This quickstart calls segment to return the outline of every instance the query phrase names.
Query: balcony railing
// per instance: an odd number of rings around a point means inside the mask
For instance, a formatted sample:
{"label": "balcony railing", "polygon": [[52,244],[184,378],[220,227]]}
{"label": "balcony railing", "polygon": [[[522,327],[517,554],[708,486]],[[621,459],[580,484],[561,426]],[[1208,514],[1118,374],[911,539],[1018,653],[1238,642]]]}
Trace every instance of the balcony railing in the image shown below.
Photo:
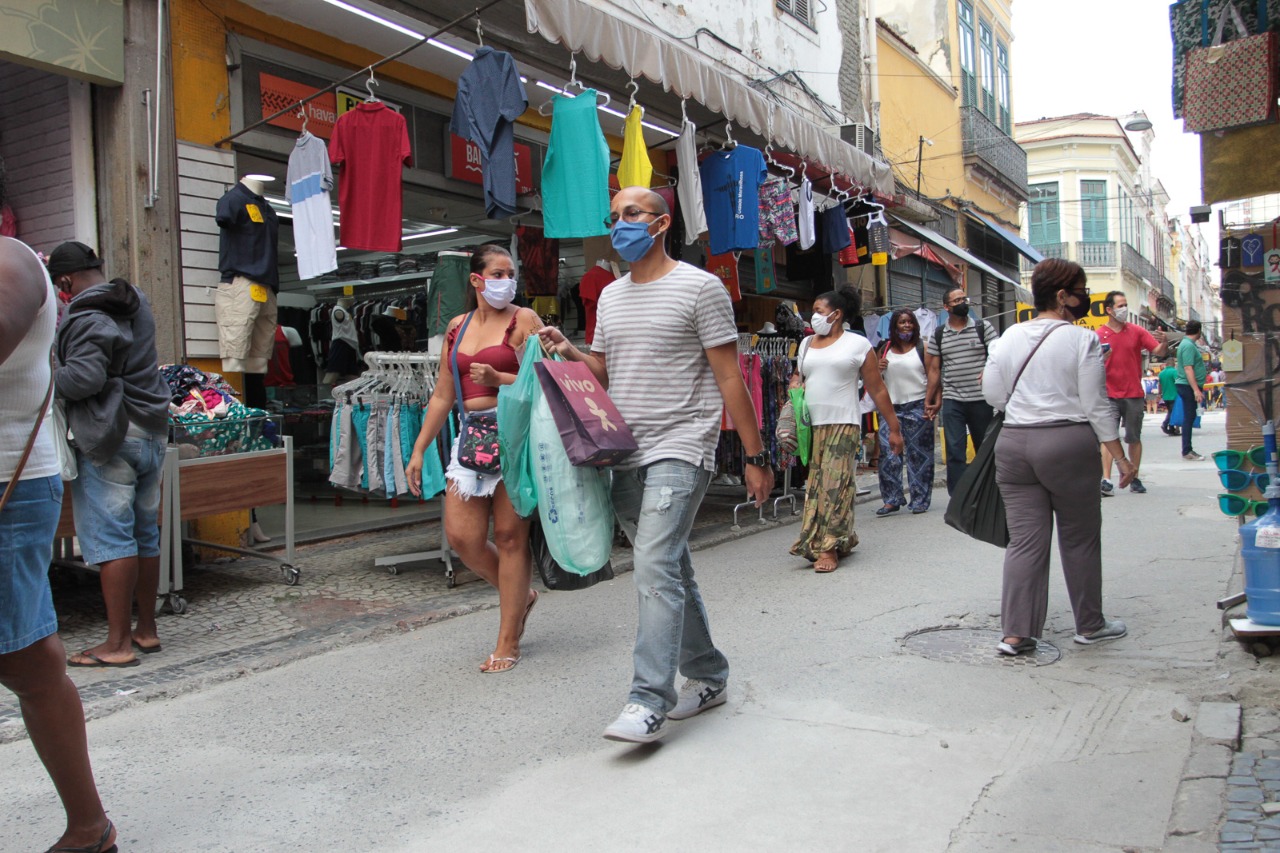
{"label": "balcony railing", "polygon": [[[1043,255],[1045,259],[1053,258],[1062,259],[1069,259],[1068,251],[1069,243],[1061,243],[1033,244],[1034,248]],[[1024,256],[1021,259],[1021,268],[1023,272],[1031,272],[1036,264]]]}
{"label": "balcony railing", "polygon": [[[1133,247],[1127,243],[1122,243],[1121,267],[1123,271],[1128,272],[1144,280],[1153,288],[1160,288],[1163,278],[1155,266]],[[1168,296],[1172,300],[1172,287]]]}
{"label": "balcony railing", "polygon": [[1077,261],[1083,268],[1097,268],[1116,267],[1115,242],[1076,242],[1076,249]]}
{"label": "balcony railing", "polygon": [[965,106],[961,108],[962,114],[962,146],[964,158],[975,157],[995,176],[1014,189],[1022,200],[1028,198],[1027,153],[994,122],[974,106]]}
{"label": "balcony railing", "polygon": [[1160,288],[1162,296],[1168,300],[1172,304],[1176,304],[1175,291],[1174,285],[1165,277],[1162,276],[1160,282]]}

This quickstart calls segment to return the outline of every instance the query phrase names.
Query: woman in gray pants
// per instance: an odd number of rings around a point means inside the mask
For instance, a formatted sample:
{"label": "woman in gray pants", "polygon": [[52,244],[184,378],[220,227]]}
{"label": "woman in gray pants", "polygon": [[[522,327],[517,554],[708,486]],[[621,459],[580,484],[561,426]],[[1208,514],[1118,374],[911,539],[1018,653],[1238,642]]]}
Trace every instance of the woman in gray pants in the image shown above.
{"label": "woman in gray pants", "polygon": [[1124,622],[1105,619],[1102,608],[1101,501],[1094,471],[1100,460],[1099,442],[1109,450],[1120,466],[1122,489],[1134,477],[1134,467],[1125,457],[1115,420],[1110,414],[1100,342],[1094,333],[1073,323],[1086,315],[1091,303],[1084,271],[1075,263],[1051,258],[1036,265],[1031,281],[1037,317],[1007,330],[991,348],[982,379],[984,397],[994,408],[1005,411],[1005,423],[995,448],[998,485],[1006,507],[1010,537],[1005,559],[1001,611],[1004,637],[997,647],[999,653],[1013,656],[1034,650],[1047,618],[1050,544],[1055,523],[1058,529],[1060,556],[1075,619],[1075,642],[1086,645],[1126,635]]}

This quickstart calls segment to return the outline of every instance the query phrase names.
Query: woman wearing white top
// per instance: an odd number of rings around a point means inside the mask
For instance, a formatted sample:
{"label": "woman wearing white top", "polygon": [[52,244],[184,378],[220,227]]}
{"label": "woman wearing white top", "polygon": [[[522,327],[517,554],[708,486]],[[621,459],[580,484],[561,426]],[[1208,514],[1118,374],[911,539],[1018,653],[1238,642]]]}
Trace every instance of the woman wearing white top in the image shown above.
{"label": "woman wearing white top", "polygon": [[889,445],[892,453],[903,453],[902,436],[887,393],[869,343],[864,337],[844,330],[845,319],[858,316],[860,296],[850,289],[826,292],[815,300],[811,324],[815,334],[801,342],[798,369],[791,382],[803,385],[812,423],[812,447],[801,534],[790,552],[814,562],[815,572],[826,573],[836,570],[840,558],[847,556],[859,542],[854,527],[855,477],[861,418],[858,397],[859,376],[889,424]]}
{"label": "woman wearing white top", "polygon": [[1077,264],[1053,258],[1037,264],[1031,280],[1037,318],[1011,327],[991,348],[982,379],[984,396],[994,408],[1005,411],[1005,422],[995,448],[997,482],[1006,507],[1010,540],[1005,556],[1001,615],[1004,635],[997,652],[1011,656],[1034,650],[1047,618],[1050,538],[1056,521],[1061,560],[1075,621],[1075,642],[1085,645],[1126,635],[1124,622],[1105,619],[1102,608],[1101,503],[1096,474],[1100,443],[1118,460],[1123,489],[1136,471],[1125,456],[1106,394],[1105,372],[1099,340],[1090,330],[1072,324],[1085,316],[1091,304],[1085,274]]}
{"label": "woman wearing white top", "polygon": [[899,511],[905,503],[902,478],[904,459],[911,494],[910,509],[913,514],[926,513],[930,507],[934,475],[935,414],[938,408],[925,402],[935,396],[928,387],[930,375],[937,381],[937,371],[929,371],[930,366],[938,357],[927,353],[923,344],[919,320],[911,310],[901,309],[894,312],[890,321],[891,336],[881,351],[879,365],[896,417],[900,423],[906,451],[901,455],[890,454],[888,420],[881,417],[878,436],[881,452],[877,469],[883,505],[875,514],[882,517]]}

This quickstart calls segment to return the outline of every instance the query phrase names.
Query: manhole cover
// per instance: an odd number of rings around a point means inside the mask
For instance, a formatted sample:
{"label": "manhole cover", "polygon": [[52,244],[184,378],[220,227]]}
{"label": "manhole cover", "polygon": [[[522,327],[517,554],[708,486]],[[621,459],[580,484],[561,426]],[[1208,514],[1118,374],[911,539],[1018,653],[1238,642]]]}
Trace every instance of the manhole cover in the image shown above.
{"label": "manhole cover", "polygon": [[1057,662],[1061,656],[1060,650],[1053,644],[1043,639],[1039,640],[1036,652],[1012,657],[1001,655],[996,652],[996,644],[1002,639],[999,631],[943,626],[923,629],[912,633],[903,639],[903,645],[910,651],[931,660],[969,664],[973,665],[994,663],[1009,666],[1043,666]]}

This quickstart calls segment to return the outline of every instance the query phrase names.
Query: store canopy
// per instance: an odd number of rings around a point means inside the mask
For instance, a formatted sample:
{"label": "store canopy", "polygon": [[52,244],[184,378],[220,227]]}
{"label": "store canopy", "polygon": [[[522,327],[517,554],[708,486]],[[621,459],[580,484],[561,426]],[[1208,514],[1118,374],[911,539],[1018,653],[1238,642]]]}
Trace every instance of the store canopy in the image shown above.
{"label": "store canopy", "polygon": [[972,266],[1006,283],[1019,287],[1018,283],[1006,276],[946,238],[926,227],[908,221],[893,217],[902,227],[934,245],[955,255]]}
{"label": "store canopy", "polygon": [[999,225],[992,219],[966,208],[965,212],[970,218],[989,229],[997,236],[1002,239],[1033,263],[1038,263],[1045,259],[1042,254],[1018,235]]}
{"label": "store canopy", "polygon": [[748,127],[780,148],[788,149],[815,163],[838,172],[884,196],[895,193],[894,178],[889,164],[876,160],[802,116],[784,102],[774,100],[711,64],[703,54],[620,17],[620,11],[606,11],[578,0],[525,0],[527,27],[550,41],[634,77],[643,77],[682,98],[692,99],[737,125]]}

